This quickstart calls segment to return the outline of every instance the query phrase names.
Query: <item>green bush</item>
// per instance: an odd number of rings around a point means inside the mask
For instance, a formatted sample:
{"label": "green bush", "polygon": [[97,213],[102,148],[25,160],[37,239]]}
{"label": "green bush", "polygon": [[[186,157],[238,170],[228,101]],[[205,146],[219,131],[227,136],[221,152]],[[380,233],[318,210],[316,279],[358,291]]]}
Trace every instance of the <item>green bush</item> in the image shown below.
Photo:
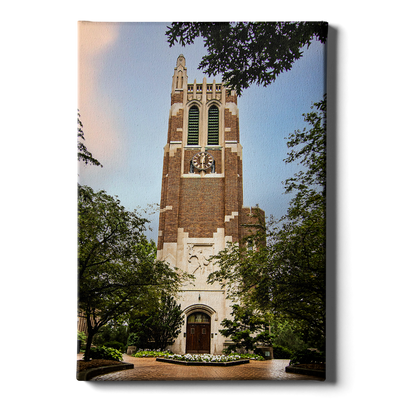
{"label": "green bush", "polygon": [[99,347],[91,348],[90,353],[91,358],[94,359],[100,359],[109,360],[122,361],[123,357],[122,356],[122,352],[114,348],[102,346]]}
{"label": "green bush", "polygon": [[[113,342],[123,343],[125,346],[128,336],[128,327],[124,325],[119,325],[115,322],[110,322],[110,323],[102,327],[95,336],[93,340],[93,344],[98,347],[101,346],[111,347],[118,348],[114,346],[116,345],[109,346],[108,343]],[[124,352],[122,348],[120,350]]]}
{"label": "green bush", "polygon": [[243,353],[229,353],[229,355],[235,355],[240,356],[241,359],[248,359],[252,360],[263,361],[264,359],[264,357],[263,356],[259,354]]}
{"label": "green bush", "polygon": [[273,346],[273,355],[274,359],[291,359],[293,354],[293,352],[289,349],[283,346],[275,345],[277,346]]}
{"label": "green bush", "polygon": [[173,354],[171,352],[167,351],[159,351],[146,350],[142,351],[139,351],[137,352],[132,356],[140,358],[145,357],[163,357],[169,354]]}
{"label": "green bush", "polygon": [[323,363],[325,363],[325,353],[314,350],[305,349],[300,351],[295,352],[291,358],[290,363],[290,365],[301,364]]}
{"label": "green bush", "polygon": [[130,333],[129,337],[128,335],[127,344],[129,346],[134,346],[139,347],[141,344],[141,340],[140,336],[136,333],[132,332],[134,333]]}
{"label": "green bush", "polygon": [[164,350],[169,345],[173,344],[181,331],[184,320],[183,313],[180,306],[172,296],[162,296],[160,300],[155,303],[154,309],[149,309],[146,313],[132,317],[130,320],[129,329],[130,334],[127,339],[128,345],[136,346],[137,348],[155,350],[159,349]]}
{"label": "green bush", "polygon": [[85,349],[86,345],[87,338],[86,334],[82,331],[78,331],[77,334],[77,338],[79,342],[80,340],[80,349]]}
{"label": "green bush", "polygon": [[105,342],[103,345],[106,347],[108,347],[116,349],[124,353],[126,350],[126,346],[122,343],[118,341],[108,341],[110,342]]}

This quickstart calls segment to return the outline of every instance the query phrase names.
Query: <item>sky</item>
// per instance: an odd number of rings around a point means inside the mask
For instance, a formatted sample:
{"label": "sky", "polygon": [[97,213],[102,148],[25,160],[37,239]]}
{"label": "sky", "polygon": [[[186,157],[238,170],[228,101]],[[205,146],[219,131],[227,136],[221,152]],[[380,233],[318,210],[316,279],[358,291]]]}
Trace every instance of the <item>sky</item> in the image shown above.
{"label": "sky", "polygon": [[[118,197],[126,208],[131,211],[137,210],[151,220],[147,237],[156,240],[158,229],[158,213],[151,214],[152,206],[160,202],[163,154],[163,148],[167,141],[167,135],[172,77],[177,58],[181,53],[185,56],[189,83],[202,81],[205,75],[197,67],[206,51],[202,39],[197,39],[194,44],[184,47],[176,45],[170,48],[165,34],[168,23],[119,23],[81,22],[78,26],[78,105],[88,150],[103,164],[103,168],[79,163],[79,182]],[[283,163],[288,151],[286,138],[296,130],[306,127],[302,114],[309,112],[312,104],[321,100],[325,90],[325,75],[324,46],[319,42],[313,42],[310,47],[304,49],[303,57],[294,63],[292,69],[279,75],[276,81],[266,88],[253,85],[245,90],[238,100],[240,137],[243,148],[243,168],[244,206],[254,206],[258,204],[265,212],[278,218],[285,214],[291,197],[284,193],[283,181],[292,175],[299,167]],[[221,76],[207,78],[207,82],[221,82]]]}

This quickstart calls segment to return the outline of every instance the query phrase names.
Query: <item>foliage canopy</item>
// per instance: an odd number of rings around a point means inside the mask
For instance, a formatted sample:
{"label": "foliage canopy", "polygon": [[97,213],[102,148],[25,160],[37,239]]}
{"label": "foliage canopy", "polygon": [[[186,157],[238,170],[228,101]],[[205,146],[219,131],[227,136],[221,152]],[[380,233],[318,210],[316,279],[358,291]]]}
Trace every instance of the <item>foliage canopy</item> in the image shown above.
{"label": "foliage canopy", "polygon": [[89,358],[90,350],[90,345],[94,336],[100,328],[112,320],[117,322],[128,319],[133,309],[138,307],[145,308],[156,298],[175,293],[185,277],[172,269],[165,263],[156,259],[156,247],[154,243],[147,240],[144,234],[146,220],[127,210],[121,205],[119,200],[107,194],[103,191],[95,192],[90,187],[78,185],[78,305],[80,313],[85,317],[88,328],[87,348],[84,359]]}
{"label": "foliage canopy", "polygon": [[302,47],[310,45],[313,38],[325,44],[327,38],[328,24],[323,22],[197,22],[174,22],[168,29],[166,33],[170,47],[177,43],[183,46],[193,43],[196,38],[202,37],[208,53],[202,59],[198,67],[210,76],[222,73],[224,84],[231,90],[236,90],[237,94],[241,95],[242,91],[253,83],[259,85],[266,86],[275,80],[278,75],[284,71],[290,70],[294,62],[302,56]]}
{"label": "foliage canopy", "polygon": [[103,166],[98,160],[94,158],[91,152],[89,152],[83,142],[85,139],[83,129],[83,125],[80,119],[80,115],[78,110],[77,124],[77,128],[78,144],[77,143],[78,151],[78,161],[83,161],[86,165],[90,164],[103,167]]}
{"label": "foliage canopy", "polygon": [[247,351],[254,350],[257,344],[271,345],[271,338],[269,334],[269,322],[265,315],[253,309],[247,305],[243,306],[236,304],[232,307],[232,320],[224,319],[221,323],[223,329],[219,331],[223,336],[228,337],[235,343],[227,347],[227,351],[235,351],[243,348]]}
{"label": "foliage canopy", "polygon": [[293,321],[302,334],[302,340],[317,347],[323,347],[325,335],[325,298],[326,286],[325,277],[326,237],[325,233],[326,153],[326,95],[323,100],[314,104],[314,111],[305,115],[305,121],[310,124],[310,128],[303,131],[297,131],[289,137],[288,147],[292,149],[285,162],[298,161],[306,168],[285,182],[286,191],[295,193],[287,213],[280,221],[275,221],[272,216],[267,222],[261,221],[258,226],[263,226],[255,236],[259,238],[266,237],[265,244],[254,249],[232,244],[213,258],[221,268],[208,276],[209,283],[219,281],[228,291],[229,296],[234,299],[239,299],[244,304],[250,304],[265,312],[270,312]]}
{"label": "foliage canopy", "polygon": [[181,331],[181,328],[184,322],[184,318],[182,310],[173,297],[169,296],[163,296],[159,302],[155,303],[154,308],[148,308],[145,312],[135,316],[133,315],[130,320],[129,327],[131,333],[128,340],[130,345],[134,345],[139,348],[154,349],[159,349],[164,350],[167,346],[172,344]]}

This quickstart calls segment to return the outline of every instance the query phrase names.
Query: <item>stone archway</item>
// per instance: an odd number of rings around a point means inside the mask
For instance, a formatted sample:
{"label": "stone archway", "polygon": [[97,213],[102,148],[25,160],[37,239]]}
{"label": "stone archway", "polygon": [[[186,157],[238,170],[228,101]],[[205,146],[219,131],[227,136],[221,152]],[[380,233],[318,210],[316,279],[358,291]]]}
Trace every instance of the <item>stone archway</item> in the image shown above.
{"label": "stone archway", "polygon": [[212,308],[206,305],[200,304],[193,304],[184,310],[186,317],[186,336],[185,351],[186,353],[201,354],[207,354],[211,353],[211,317],[216,314],[216,311]]}
{"label": "stone archway", "polygon": [[187,316],[194,312],[204,312],[210,316],[210,317],[216,315],[218,315],[217,314],[216,310],[205,304],[198,303],[185,307],[187,308],[183,309],[184,314]]}
{"label": "stone archway", "polygon": [[209,354],[211,347],[211,319],[209,315],[201,311],[193,312],[187,316],[186,335],[186,353],[201,354]]}

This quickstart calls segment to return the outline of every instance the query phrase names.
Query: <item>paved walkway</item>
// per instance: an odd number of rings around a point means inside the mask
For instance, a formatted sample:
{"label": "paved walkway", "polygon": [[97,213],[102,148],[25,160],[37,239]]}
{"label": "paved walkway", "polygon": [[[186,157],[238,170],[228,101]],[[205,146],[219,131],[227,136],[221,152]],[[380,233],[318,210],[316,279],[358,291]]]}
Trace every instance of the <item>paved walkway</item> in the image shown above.
{"label": "paved walkway", "polygon": [[284,372],[289,360],[250,361],[250,363],[241,365],[226,367],[202,366],[189,366],[157,362],[154,358],[135,358],[130,356],[124,355],[124,361],[129,362],[134,364],[134,369],[112,373],[95,377],[91,381],[197,381],[214,380],[218,381],[225,380],[310,380],[321,381],[322,379],[310,376],[288,373]]}

